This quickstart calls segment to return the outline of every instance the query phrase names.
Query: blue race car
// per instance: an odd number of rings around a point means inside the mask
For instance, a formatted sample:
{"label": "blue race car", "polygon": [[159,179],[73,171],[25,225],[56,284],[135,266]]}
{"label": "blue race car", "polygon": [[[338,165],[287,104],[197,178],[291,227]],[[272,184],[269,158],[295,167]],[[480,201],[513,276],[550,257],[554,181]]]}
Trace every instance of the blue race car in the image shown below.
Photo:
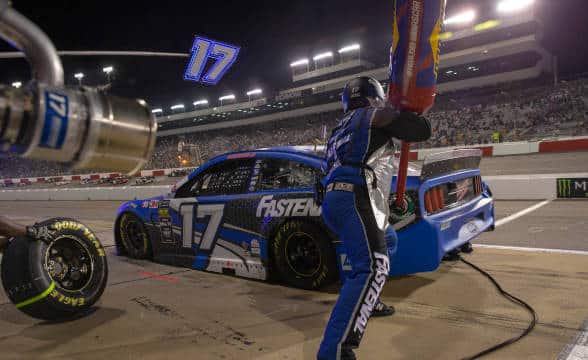
{"label": "blue race car", "polygon": [[[317,148],[301,147],[282,147],[244,152],[230,153],[216,157],[197,169],[173,187],[169,193],[153,198],[126,202],[119,208],[114,229],[118,254],[140,259],[150,259],[161,263],[264,280],[271,278],[278,279],[292,286],[307,289],[317,289],[346,276],[352,270],[344,246],[328,231],[321,218],[321,210],[314,200],[314,184],[324,162],[316,153]],[[391,225],[386,235],[391,259],[391,276],[436,270],[445,254],[463,245],[482,233],[494,229],[494,204],[490,190],[481,178],[479,167],[481,156],[480,150],[456,150],[429,156],[420,167],[411,165],[407,183],[406,212],[392,212],[389,220]],[[393,191],[389,199],[391,205],[395,195]]]}

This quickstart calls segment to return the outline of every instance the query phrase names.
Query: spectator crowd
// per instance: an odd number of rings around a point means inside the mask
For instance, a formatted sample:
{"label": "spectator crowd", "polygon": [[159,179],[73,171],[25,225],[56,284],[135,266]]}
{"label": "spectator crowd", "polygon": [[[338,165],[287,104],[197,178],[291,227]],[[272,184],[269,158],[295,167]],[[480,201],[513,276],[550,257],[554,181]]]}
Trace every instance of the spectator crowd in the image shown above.
{"label": "spectator crowd", "polygon": [[[414,145],[423,148],[491,143],[495,141],[519,141],[561,136],[573,136],[588,135],[588,78],[560,83],[556,86],[526,86],[522,84],[498,90],[471,90],[440,96],[431,112],[427,115],[433,126],[433,136],[428,142]],[[280,146],[323,143],[342,114],[340,110],[284,120],[159,138],[153,155],[146,168],[151,169],[174,168],[184,166],[193,166],[214,156],[226,152]],[[62,175],[72,173],[66,166],[49,162],[18,159],[12,155],[0,157],[0,178],[9,178]],[[178,147],[180,141],[183,146]]]}

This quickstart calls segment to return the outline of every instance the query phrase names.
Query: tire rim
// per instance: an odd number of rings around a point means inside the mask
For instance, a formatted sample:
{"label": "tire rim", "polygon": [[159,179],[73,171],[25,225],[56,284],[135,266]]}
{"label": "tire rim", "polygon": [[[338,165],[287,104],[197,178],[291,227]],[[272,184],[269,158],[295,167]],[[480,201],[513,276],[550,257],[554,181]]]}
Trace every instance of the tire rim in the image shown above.
{"label": "tire rim", "polygon": [[288,265],[293,272],[302,277],[312,277],[320,270],[322,263],[322,258],[320,248],[316,240],[309,234],[302,232],[296,232],[289,236],[286,241],[285,248],[285,257]]}
{"label": "tire rim", "polygon": [[123,242],[126,246],[130,246],[136,251],[143,251],[145,243],[145,235],[143,230],[138,221],[126,215],[123,219],[121,226],[121,234],[123,238]]}
{"label": "tire rim", "polygon": [[92,255],[87,246],[78,239],[72,236],[64,235],[54,240],[47,248],[45,259],[45,267],[51,280],[55,282],[57,286],[64,290],[72,292],[84,290],[91,281],[94,271],[94,263]]}

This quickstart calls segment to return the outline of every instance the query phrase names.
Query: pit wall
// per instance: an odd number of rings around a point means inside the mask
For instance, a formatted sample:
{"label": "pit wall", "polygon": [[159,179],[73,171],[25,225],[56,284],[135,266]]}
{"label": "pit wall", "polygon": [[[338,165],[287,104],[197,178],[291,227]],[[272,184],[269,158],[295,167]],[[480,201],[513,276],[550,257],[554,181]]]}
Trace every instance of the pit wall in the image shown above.
{"label": "pit wall", "polygon": [[482,155],[485,157],[502,156],[531,154],[536,153],[547,153],[577,151],[588,151],[588,137],[571,137],[569,138],[562,138],[555,140],[547,140],[531,142],[527,141],[503,143],[454,147],[435,148],[429,149],[423,149],[411,152],[411,160],[423,160],[427,155],[460,148],[476,148],[482,150]]}

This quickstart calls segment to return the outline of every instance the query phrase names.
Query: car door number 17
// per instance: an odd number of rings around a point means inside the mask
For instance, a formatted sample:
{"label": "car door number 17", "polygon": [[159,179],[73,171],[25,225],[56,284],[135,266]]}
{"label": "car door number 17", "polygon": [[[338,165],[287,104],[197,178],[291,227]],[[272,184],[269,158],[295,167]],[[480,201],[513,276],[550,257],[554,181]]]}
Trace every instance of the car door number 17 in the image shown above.
{"label": "car door number 17", "polygon": [[182,219],[182,242],[184,248],[192,248],[192,244],[194,243],[194,210],[196,207],[196,218],[199,219],[209,217],[208,223],[202,236],[200,243],[199,250],[206,251],[212,251],[217,235],[219,229],[222,222],[225,204],[188,204],[190,205],[180,206],[179,214]]}

